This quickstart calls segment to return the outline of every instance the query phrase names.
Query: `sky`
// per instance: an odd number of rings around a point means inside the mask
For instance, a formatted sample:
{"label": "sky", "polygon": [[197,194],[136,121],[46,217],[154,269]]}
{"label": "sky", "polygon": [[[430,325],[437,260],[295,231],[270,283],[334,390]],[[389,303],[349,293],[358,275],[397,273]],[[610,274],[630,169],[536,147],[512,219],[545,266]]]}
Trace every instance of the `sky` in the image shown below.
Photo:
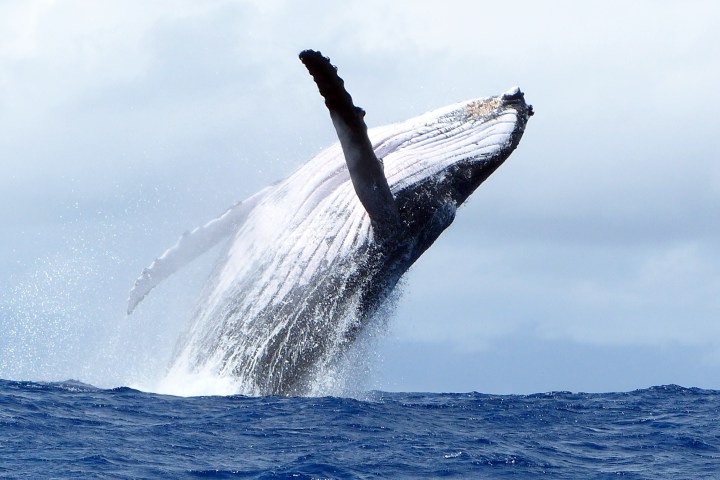
{"label": "sky", "polygon": [[455,222],[404,278],[395,312],[372,346],[369,387],[387,390],[526,393],[556,390],[617,392],[666,383],[720,389],[720,142],[717,132],[720,74],[720,9],[714,1],[443,1],[228,1],[93,1],[12,0],[0,2],[0,263],[0,378],[36,380],[77,379],[100,385],[127,384],[162,368],[212,261],[211,253],[157,291],[143,314],[125,318],[126,295],[140,271],[184,232],[208,221],[237,201],[282,178],[336,140],[317,89],[296,56],[303,48],[319,49],[334,61],[370,127],[403,120],[453,102],[499,93],[519,84],[536,111],[517,150],[459,211]]}

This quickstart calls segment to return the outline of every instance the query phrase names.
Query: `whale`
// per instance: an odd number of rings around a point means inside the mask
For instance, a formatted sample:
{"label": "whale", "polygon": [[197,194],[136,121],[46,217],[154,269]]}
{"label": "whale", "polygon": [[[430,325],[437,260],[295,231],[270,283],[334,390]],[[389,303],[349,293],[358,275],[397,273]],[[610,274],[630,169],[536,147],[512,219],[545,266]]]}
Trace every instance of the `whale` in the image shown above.
{"label": "whale", "polygon": [[199,297],[188,327],[177,343],[167,375],[208,376],[232,380],[239,393],[254,395],[306,395],[383,312],[401,278],[454,220],[458,208],[517,148],[533,110],[517,86],[502,94],[463,101],[394,124],[367,129],[364,110],[355,104],[335,66],[319,51],[305,50],[299,56],[323,98],[339,141],[296,169],[291,175],[236,204],[206,224],[189,231],[142,272],[129,293],[128,314],[162,281],[219,243],[223,245]]}

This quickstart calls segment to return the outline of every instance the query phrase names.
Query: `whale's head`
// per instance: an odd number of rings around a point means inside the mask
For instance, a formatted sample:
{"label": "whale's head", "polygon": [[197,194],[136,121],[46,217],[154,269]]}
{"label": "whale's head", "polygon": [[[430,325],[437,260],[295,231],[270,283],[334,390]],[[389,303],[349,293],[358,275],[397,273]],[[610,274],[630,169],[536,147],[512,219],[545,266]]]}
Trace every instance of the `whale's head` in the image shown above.
{"label": "whale's head", "polygon": [[383,160],[386,177],[394,195],[398,195],[423,188],[425,192],[430,191],[450,197],[458,205],[464,202],[468,197],[515,149],[523,133],[527,120],[533,113],[532,107],[525,102],[523,93],[516,87],[501,95],[471,100],[447,106],[397,124],[371,130],[369,134],[377,156]]}

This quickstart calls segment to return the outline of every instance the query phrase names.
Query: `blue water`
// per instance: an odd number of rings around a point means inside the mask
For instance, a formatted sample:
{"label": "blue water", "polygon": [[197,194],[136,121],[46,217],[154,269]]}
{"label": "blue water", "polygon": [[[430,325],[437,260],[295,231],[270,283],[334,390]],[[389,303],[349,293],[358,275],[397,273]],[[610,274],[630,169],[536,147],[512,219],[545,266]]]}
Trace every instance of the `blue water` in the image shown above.
{"label": "blue water", "polygon": [[146,393],[126,388],[105,390],[78,383],[33,383],[0,380],[0,477],[5,478],[381,478],[533,478],[541,476],[566,479],[605,478],[655,479],[660,478],[720,478],[720,392],[665,385],[629,393],[579,394],[563,392],[523,396],[509,395],[371,392],[365,400],[343,398],[217,397],[183,398]]}

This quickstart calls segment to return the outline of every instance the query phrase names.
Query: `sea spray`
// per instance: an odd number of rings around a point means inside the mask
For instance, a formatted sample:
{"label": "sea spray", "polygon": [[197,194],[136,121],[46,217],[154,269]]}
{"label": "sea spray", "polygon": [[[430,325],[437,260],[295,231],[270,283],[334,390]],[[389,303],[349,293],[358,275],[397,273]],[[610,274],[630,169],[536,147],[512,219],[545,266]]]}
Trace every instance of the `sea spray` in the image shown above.
{"label": "sea spray", "polygon": [[147,216],[134,217],[131,225],[127,220],[95,212],[87,219],[73,208],[65,221],[47,233],[56,240],[49,252],[34,260],[28,262],[7,278],[0,295],[0,378],[17,380],[50,381],[77,380],[103,388],[129,385],[150,390],[165,373],[172,349],[196,299],[200,284],[207,274],[209,263],[198,262],[169,283],[169,292],[158,296],[158,302],[148,306],[134,318],[128,319],[124,313],[127,279],[136,268],[130,260],[137,254],[131,254],[144,223],[153,220]]}

